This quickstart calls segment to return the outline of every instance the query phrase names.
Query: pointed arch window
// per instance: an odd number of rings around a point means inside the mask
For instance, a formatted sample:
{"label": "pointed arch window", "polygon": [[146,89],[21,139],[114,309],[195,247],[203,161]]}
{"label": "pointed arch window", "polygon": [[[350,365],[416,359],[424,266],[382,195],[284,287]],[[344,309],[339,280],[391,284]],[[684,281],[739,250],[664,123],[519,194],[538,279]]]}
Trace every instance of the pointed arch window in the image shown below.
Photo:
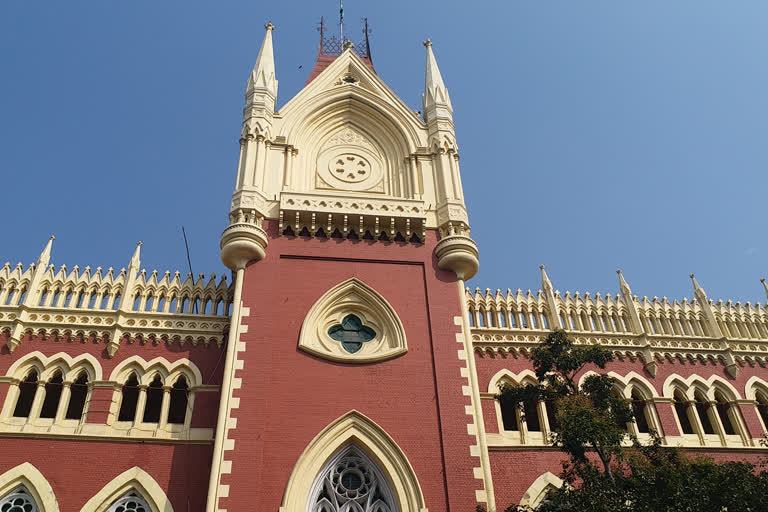
{"label": "pointed arch window", "polygon": [[677,391],[674,394],[674,406],[683,434],[695,434],[695,433],[688,415],[689,404],[681,392]]}
{"label": "pointed arch window", "polygon": [[148,387],[146,401],[143,418],[143,423],[158,423],[160,419],[163,397],[163,384],[160,375],[156,375]]}
{"label": "pointed arch window", "polygon": [[122,394],[121,405],[118,416],[118,421],[133,421],[135,417],[139,394],[138,379],[134,372],[128,379],[122,389]]}
{"label": "pointed arch window", "polygon": [[695,395],[695,407],[705,435],[715,434],[715,431],[710,420],[709,413],[710,405],[705,396],[698,391]]}
{"label": "pointed arch window", "polygon": [[5,512],[39,512],[39,508],[25,487],[22,486],[17,488],[12,492],[1,499],[0,500],[0,511]]}
{"label": "pointed arch window", "polygon": [[648,407],[650,406],[637,390],[633,390],[631,397],[631,404],[636,426],[638,433],[650,433],[649,414]]}
{"label": "pointed arch window", "polygon": [[369,457],[355,446],[348,446],[329,460],[320,472],[312,488],[308,510],[312,512],[398,512],[398,507],[389,483],[377,466]]}
{"label": "pointed arch window", "polygon": [[145,500],[135,491],[131,491],[116,501],[106,512],[152,512],[152,510]]}
{"label": "pointed arch window", "polygon": [[53,377],[45,384],[45,396],[40,414],[40,418],[55,418],[61,397],[62,392],[63,378],[61,372],[57,371]]}
{"label": "pointed arch window", "polygon": [[185,424],[188,404],[188,386],[184,376],[180,376],[174,384],[170,392],[170,404],[168,412],[167,421],[170,424]]}
{"label": "pointed arch window", "polygon": [[765,393],[759,391],[756,395],[757,409],[760,416],[763,421],[764,430],[768,430],[768,398]]}
{"label": "pointed arch window", "polygon": [[37,371],[32,371],[19,385],[20,390],[13,415],[15,417],[29,417],[37,388],[38,376]]}
{"label": "pointed arch window", "polygon": [[70,419],[80,420],[82,417],[88,392],[88,375],[83,371],[78,377],[72,385],[71,385],[70,398],[65,418]]}
{"label": "pointed arch window", "polygon": [[718,415],[724,431],[723,434],[728,435],[733,435],[737,433],[731,418],[731,403],[718,391],[715,395],[715,409]]}

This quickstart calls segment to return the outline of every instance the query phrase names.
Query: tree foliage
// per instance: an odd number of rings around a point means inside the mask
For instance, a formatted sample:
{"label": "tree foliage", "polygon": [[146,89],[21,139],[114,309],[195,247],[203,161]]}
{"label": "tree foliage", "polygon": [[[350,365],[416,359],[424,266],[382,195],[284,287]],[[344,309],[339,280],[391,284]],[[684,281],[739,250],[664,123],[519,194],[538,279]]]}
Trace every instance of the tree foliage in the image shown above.
{"label": "tree foliage", "polygon": [[[634,421],[631,406],[614,391],[615,380],[607,375],[589,374],[579,388],[577,377],[588,367],[602,369],[614,358],[611,352],[598,346],[581,347],[574,344],[561,329],[551,333],[530,355],[538,382],[521,385],[503,385],[497,397],[504,407],[515,406],[524,411],[523,403],[530,400],[548,400],[554,403],[555,421],[550,421],[551,433],[550,442],[570,456],[563,464],[564,487],[549,492],[546,500],[536,508],[537,512],[753,512],[768,510],[768,473],[764,461],[756,465],[745,461],[718,463],[706,457],[690,457],[680,449],[661,446],[661,438],[652,431],[652,444],[643,447],[626,429],[627,424]],[[512,505],[504,512],[531,512],[531,508]],[[624,446],[627,439],[632,441],[631,446]]]}

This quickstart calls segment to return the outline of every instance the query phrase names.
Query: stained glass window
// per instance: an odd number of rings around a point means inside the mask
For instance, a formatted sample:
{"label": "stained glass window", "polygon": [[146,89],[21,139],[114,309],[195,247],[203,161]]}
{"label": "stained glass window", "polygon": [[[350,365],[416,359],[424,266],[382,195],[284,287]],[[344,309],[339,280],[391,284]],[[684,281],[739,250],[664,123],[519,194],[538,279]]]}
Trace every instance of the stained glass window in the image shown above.
{"label": "stained glass window", "polygon": [[151,509],[147,503],[135,492],[131,492],[119,499],[108,509],[108,512],[151,512]]}
{"label": "stained glass window", "polygon": [[5,512],[38,512],[39,509],[32,498],[24,487],[19,487],[11,493],[0,500],[0,511]]}
{"label": "stained glass window", "polygon": [[364,342],[368,342],[375,338],[376,334],[374,330],[369,327],[363,325],[362,321],[354,314],[349,314],[343,318],[342,322],[330,328],[327,334],[333,339],[340,342],[345,350],[350,353],[357,353],[362,347]]}

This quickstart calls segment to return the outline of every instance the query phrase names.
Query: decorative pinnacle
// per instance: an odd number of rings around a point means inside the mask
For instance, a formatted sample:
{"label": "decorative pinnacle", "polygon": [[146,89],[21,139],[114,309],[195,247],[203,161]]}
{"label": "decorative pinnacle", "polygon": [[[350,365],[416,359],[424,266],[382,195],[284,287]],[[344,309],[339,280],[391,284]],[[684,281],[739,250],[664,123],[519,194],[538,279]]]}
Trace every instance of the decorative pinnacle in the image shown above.
{"label": "decorative pinnacle", "polygon": [[694,273],[691,273],[689,277],[692,279],[696,278],[695,277]]}
{"label": "decorative pinnacle", "polygon": [[429,38],[427,38],[423,43],[424,46],[427,47],[431,47],[432,45],[431,39]]}
{"label": "decorative pinnacle", "polygon": [[343,47],[345,50],[354,48],[354,44],[353,42],[349,40],[345,40],[343,46]]}
{"label": "decorative pinnacle", "polygon": [[269,21],[264,27],[265,29],[271,31],[275,29],[275,26],[273,25],[271,21]]}
{"label": "decorative pinnacle", "polygon": [[616,273],[620,275],[622,275],[622,271],[620,268],[616,270]]}
{"label": "decorative pinnacle", "polygon": [[540,266],[539,264],[539,269],[541,270],[545,270],[545,267],[542,263]]}

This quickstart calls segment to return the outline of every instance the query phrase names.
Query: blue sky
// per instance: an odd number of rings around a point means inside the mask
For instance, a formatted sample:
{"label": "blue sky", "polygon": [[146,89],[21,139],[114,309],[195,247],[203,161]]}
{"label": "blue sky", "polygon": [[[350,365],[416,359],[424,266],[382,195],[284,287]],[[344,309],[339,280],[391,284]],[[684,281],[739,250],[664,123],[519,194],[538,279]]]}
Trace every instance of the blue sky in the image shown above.
{"label": "blue sky", "polygon": [[[618,288],[615,269],[621,267],[635,294],[675,298],[692,295],[688,274],[694,272],[711,297],[766,302],[759,278],[768,275],[768,237],[765,232],[768,154],[768,2],[761,0],[732,2],[696,0],[626,2],[582,0],[521,0],[490,2],[346,0],[346,33],[359,36],[363,15],[370,19],[373,61],[379,74],[410,107],[419,108],[423,86],[424,38],[430,36],[454,106],[464,185],[474,236],[481,249],[481,270],[469,286],[538,289],[538,264],[546,264],[556,289],[614,293]],[[278,27],[274,34],[280,105],[301,89],[316,58],[318,19],[324,14],[335,31],[338,4],[332,1],[278,2],[236,1],[31,2],[10,0],[0,3],[0,165],[4,218],[0,226],[0,261],[33,263],[50,234],[55,234],[54,264],[126,267],[137,240],[143,240],[143,265],[149,269],[187,271],[181,225],[188,231],[194,272],[227,272],[219,260],[218,238],[225,225],[235,174],[244,87],[269,19]]]}

